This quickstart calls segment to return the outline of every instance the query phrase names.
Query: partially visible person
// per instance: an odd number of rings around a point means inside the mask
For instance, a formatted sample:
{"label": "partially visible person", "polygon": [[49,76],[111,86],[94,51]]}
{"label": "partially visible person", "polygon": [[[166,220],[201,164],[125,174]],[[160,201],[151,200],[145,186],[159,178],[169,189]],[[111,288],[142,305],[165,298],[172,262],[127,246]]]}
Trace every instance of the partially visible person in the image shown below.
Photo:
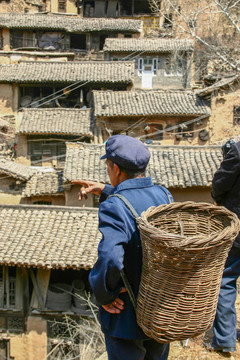
{"label": "partially visible person", "polygon": [[150,177],[145,177],[145,170],[150,158],[150,153],[147,147],[137,139],[122,135],[116,135],[109,138],[106,144],[106,154],[100,159],[106,159],[108,173],[111,185],[76,180],[72,183],[82,185],[79,195],[80,200],[91,192],[100,196],[101,204],[99,210],[99,229],[102,234],[102,239],[98,248],[98,259],[91,272],[89,278],[92,289],[99,304],[99,318],[105,339],[109,360],[167,360],[169,351],[169,344],[161,344],[152,339],[148,338],[137,324],[135,311],[121,278],[120,272],[124,269],[135,296],[137,297],[141,274],[142,264],[142,251],[140,237],[134,217],[122,200],[116,197],[107,198],[109,194],[121,194],[130,202],[139,215],[149,207],[169,203],[172,197],[168,190],[161,186],[154,185]]}
{"label": "partially visible person", "polygon": [[[236,351],[237,331],[237,318],[235,304],[237,294],[236,285],[237,280],[240,274],[240,233],[235,240],[226,262],[223,274],[218,302],[216,315],[213,327],[214,335],[212,346],[214,350],[225,352],[229,352]],[[232,140],[230,140],[222,148],[224,158],[220,166],[220,167],[214,175],[212,183],[212,197],[217,205],[221,205],[235,213],[240,219],[240,141],[236,143]]]}

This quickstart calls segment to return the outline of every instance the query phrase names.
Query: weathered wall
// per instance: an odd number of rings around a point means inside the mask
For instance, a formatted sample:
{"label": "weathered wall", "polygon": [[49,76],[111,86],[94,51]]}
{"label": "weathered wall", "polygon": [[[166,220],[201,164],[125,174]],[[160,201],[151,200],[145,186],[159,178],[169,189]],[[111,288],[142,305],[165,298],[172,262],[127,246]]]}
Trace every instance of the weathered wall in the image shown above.
{"label": "weathered wall", "polygon": [[10,343],[10,352],[11,356],[13,356],[15,360],[42,360],[46,358],[47,354],[47,326],[46,322],[39,317],[35,316],[29,316],[27,324],[27,333],[25,334],[17,335],[11,338]]}
{"label": "weathered wall", "polygon": [[84,199],[80,201],[78,199],[78,195],[80,187],[80,185],[73,185],[75,186],[71,186],[71,191],[65,191],[65,205],[68,206],[88,207],[93,207],[94,205],[93,195],[91,194],[88,195],[88,199]]}
{"label": "weathered wall", "polygon": [[174,198],[174,201],[178,202],[191,201],[200,202],[204,202],[213,203],[213,201],[211,197],[211,189],[206,187],[207,188],[201,187],[203,188],[198,187],[195,187],[191,188],[187,188],[183,189],[179,188],[169,188],[169,190],[172,194]]}
{"label": "weathered wall", "polygon": [[17,145],[16,152],[18,160],[18,162],[26,165],[30,165],[30,159],[28,155],[28,151],[27,136],[25,135],[19,135],[17,138]]}
{"label": "weathered wall", "polygon": [[[129,117],[110,117],[106,118],[102,117],[97,118],[96,123],[97,127],[102,130],[103,137],[103,141],[108,139],[109,135],[105,129],[107,128],[111,130],[115,133],[119,133],[135,123],[141,119],[145,120],[128,132],[128,135],[135,136],[144,136],[148,134],[144,130],[147,125],[154,127],[154,124],[158,125],[162,125],[163,130],[168,126],[178,126],[178,124],[187,121],[192,120],[192,117],[155,116],[151,117],[145,117],[141,116],[135,117]],[[186,137],[182,136],[180,139],[176,139],[175,132],[177,132],[177,128],[170,132],[164,132],[162,140],[157,140],[163,145],[205,145],[209,144],[209,141],[204,141],[200,140],[199,136],[199,132],[204,129],[209,130],[209,123],[208,119],[204,119],[199,123],[197,122],[193,124],[193,131],[187,130],[188,133],[192,134],[192,137]],[[151,139],[151,137],[147,136],[142,139]]]}
{"label": "weathered wall", "polygon": [[239,135],[240,129],[240,125],[234,125],[233,114],[234,106],[240,106],[240,99],[239,101],[240,94],[240,84],[238,83],[226,90],[219,90],[217,94],[212,96],[211,106],[212,108],[212,114],[210,118],[211,136],[211,143],[218,142],[216,141],[222,142],[234,136]]}
{"label": "weathered wall", "polygon": [[21,194],[17,193],[16,195],[13,191],[10,193],[4,193],[0,192],[0,204],[3,205],[18,205],[20,203],[21,199]]}
{"label": "weathered wall", "polygon": [[3,115],[12,114],[14,111],[14,89],[12,85],[10,84],[2,84],[4,83],[0,84],[0,113]]}

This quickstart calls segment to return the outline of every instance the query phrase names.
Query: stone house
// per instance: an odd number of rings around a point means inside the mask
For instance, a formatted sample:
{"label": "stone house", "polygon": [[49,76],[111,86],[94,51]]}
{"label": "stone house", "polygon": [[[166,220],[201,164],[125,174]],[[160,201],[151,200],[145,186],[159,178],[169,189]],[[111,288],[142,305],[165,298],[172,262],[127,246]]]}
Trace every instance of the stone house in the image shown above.
{"label": "stone house", "polygon": [[63,168],[65,159],[66,148],[65,141],[72,141],[76,140],[89,142],[93,136],[91,129],[90,113],[90,109],[60,108],[46,108],[42,109],[36,108],[28,109],[28,108],[18,113],[18,128],[16,132],[16,145],[18,161],[21,161],[29,165],[38,166],[50,166],[56,168]]}
{"label": "stone house", "polygon": [[21,200],[22,192],[25,187],[27,182],[37,171],[37,169],[32,167],[17,163],[7,158],[0,158],[0,204],[19,204]]}
{"label": "stone house", "polygon": [[[10,356],[16,360],[29,358],[44,359],[53,348],[61,335],[61,324],[64,328],[64,319],[66,315],[77,323],[81,322],[81,315],[90,315],[86,301],[80,299],[78,295],[86,296],[84,290],[89,292],[88,274],[97,257],[97,249],[100,238],[100,234],[98,230],[98,222],[97,209],[81,208],[34,206],[23,205],[12,206],[0,205],[0,230],[1,236],[0,263],[0,315],[1,330],[0,341],[1,355],[10,360]],[[57,359],[57,352],[53,351],[49,359]],[[65,347],[68,340],[65,332],[65,337],[61,341]]]}
{"label": "stone house", "polygon": [[21,199],[20,203],[23,204],[46,205],[66,206],[65,198],[65,194],[63,180],[63,171],[56,170],[49,168],[48,171],[39,171],[34,174],[27,182],[21,193]]}
{"label": "stone house", "polygon": [[190,143],[194,145],[206,145],[209,141],[209,135],[208,131],[209,123],[208,119],[211,113],[211,109],[207,100],[191,91],[181,91],[173,90],[169,91],[155,90],[136,91],[93,91],[94,111],[96,126],[94,133],[100,134],[104,141],[112,134],[125,133],[129,135],[139,137],[143,140],[147,140],[155,142],[160,141],[161,145],[170,144],[182,145]]}
{"label": "stone house", "polygon": [[[111,89],[122,90],[132,86],[134,74],[134,66],[133,62],[104,62],[100,61],[84,62],[36,62],[24,61],[16,64],[4,65],[0,65],[0,112],[3,114],[12,114],[21,108],[32,107],[75,107],[89,106],[91,102],[91,89]],[[41,102],[41,97],[48,97],[43,102]],[[56,102],[57,98],[60,101]]]}
{"label": "stone house", "polygon": [[135,59],[135,79],[134,84],[135,88],[146,89],[183,89],[191,87],[191,59],[194,46],[194,41],[186,39],[144,38],[133,39],[127,38],[120,38],[116,39],[110,38],[106,38],[103,49],[105,53],[105,60],[115,60],[130,59],[133,55]]}
{"label": "stone house", "polygon": [[103,47],[105,39],[110,36],[114,38],[127,36],[131,37],[140,36],[142,29],[142,21],[130,19],[116,19],[100,18],[88,19],[75,16],[37,13],[36,14],[7,13],[0,14],[1,44],[0,57],[1,63],[15,63],[21,60],[43,60],[48,61],[51,59],[66,61],[71,60],[103,60]]}
{"label": "stone house", "polygon": [[236,75],[234,76],[230,76],[221,80],[217,82],[213,85],[200,90],[197,92],[199,96],[203,97],[209,100],[211,104],[211,115],[209,120],[210,134],[212,143],[221,143],[226,141],[230,138],[239,135],[240,129],[240,75]]}
{"label": "stone house", "polygon": [[[195,201],[212,202],[211,195],[211,184],[214,173],[218,168],[222,159],[221,146],[174,146],[170,145],[168,146],[148,145],[151,155],[150,161],[146,172],[146,176],[151,176],[155,184],[162,185],[168,188],[172,193],[175,201]],[[72,180],[79,179],[97,181],[104,183],[109,183],[105,161],[101,161],[100,157],[105,153],[105,149],[104,145],[87,144],[79,143],[68,143],[67,148],[66,159],[63,178],[64,183],[67,184]],[[66,202],[69,206],[98,206],[98,197],[89,195],[87,200],[78,201],[79,185],[70,185],[69,190],[65,192]]]}

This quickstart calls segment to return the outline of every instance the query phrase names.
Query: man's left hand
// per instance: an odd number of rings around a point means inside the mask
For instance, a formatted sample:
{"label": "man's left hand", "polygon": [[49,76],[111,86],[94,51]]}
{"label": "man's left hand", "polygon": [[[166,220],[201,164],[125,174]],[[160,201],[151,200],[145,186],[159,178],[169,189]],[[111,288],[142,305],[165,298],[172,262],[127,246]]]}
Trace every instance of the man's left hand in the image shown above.
{"label": "man's left hand", "polygon": [[[112,314],[119,314],[124,308],[124,301],[119,298],[117,298],[111,303],[106,305],[102,305],[102,306],[105,310],[106,311]],[[121,293],[127,292],[128,291],[124,288],[122,288],[120,292]]]}

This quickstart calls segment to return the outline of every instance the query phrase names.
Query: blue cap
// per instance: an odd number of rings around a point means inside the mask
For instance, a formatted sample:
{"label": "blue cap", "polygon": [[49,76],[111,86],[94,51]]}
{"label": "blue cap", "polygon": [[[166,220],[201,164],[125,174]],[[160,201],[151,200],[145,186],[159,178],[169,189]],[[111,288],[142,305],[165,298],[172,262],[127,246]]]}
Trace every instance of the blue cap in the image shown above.
{"label": "blue cap", "polygon": [[106,143],[105,148],[106,146],[106,154],[101,157],[101,159],[109,159],[118,165],[122,167],[127,169],[138,170],[144,170],[149,162],[150,156],[150,152],[146,145],[137,139],[126,135],[115,135],[110,137]]}

